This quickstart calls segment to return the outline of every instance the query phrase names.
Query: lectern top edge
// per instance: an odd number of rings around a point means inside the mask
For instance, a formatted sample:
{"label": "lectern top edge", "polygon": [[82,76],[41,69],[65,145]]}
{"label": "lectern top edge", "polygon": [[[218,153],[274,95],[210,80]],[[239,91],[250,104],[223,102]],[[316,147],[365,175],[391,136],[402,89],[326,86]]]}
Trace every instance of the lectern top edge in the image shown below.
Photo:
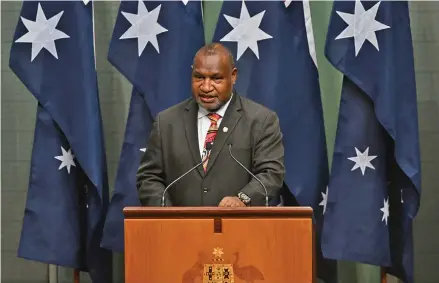
{"label": "lectern top edge", "polygon": [[277,217],[285,218],[286,217],[290,218],[301,217],[312,217],[313,211],[311,207],[251,207],[241,208],[219,207],[125,207],[123,211],[125,218],[158,217],[162,218],[165,217],[195,217],[199,218],[212,217]]}

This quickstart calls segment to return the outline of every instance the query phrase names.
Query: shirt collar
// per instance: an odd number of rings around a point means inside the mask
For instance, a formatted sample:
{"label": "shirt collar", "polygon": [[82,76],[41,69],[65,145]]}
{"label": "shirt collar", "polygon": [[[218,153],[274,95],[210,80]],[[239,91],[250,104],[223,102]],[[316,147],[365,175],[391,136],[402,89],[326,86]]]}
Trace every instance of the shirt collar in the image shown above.
{"label": "shirt collar", "polygon": [[[223,118],[228,107],[233,97],[233,93],[232,92],[231,96],[227,102],[221,108],[214,112],[215,113],[219,114],[221,117],[222,118]],[[199,106],[198,109],[198,115],[197,117],[198,119],[208,115],[208,114],[213,112],[208,111],[202,107]]]}

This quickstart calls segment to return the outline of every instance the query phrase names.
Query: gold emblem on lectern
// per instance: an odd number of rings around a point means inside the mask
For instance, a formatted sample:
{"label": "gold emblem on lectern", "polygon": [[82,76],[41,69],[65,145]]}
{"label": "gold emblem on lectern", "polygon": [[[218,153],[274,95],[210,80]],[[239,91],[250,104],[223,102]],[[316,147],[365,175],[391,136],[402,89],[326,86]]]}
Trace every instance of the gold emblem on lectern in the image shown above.
{"label": "gold emblem on lectern", "polygon": [[213,255],[212,264],[204,264],[203,279],[203,283],[234,283],[234,277],[232,264],[225,264],[222,256],[224,253],[222,248],[218,247],[213,249]]}

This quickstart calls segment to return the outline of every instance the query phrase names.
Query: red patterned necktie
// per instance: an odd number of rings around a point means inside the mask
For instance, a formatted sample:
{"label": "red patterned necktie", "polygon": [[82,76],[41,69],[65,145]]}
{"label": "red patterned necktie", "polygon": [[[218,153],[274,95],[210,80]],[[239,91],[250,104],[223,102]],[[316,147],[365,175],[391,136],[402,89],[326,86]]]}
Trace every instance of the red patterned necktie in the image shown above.
{"label": "red patterned necktie", "polygon": [[207,133],[205,140],[203,154],[203,166],[205,173],[206,171],[207,165],[210,155],[211,150],[210,149],[207,153],[206,145],[209,143],[213,144],[213,142],[216,136],[218,128],[217,122],[221,117],[219,114],[215,113],[209,113],[207,116],[211,122],[210,126]]}

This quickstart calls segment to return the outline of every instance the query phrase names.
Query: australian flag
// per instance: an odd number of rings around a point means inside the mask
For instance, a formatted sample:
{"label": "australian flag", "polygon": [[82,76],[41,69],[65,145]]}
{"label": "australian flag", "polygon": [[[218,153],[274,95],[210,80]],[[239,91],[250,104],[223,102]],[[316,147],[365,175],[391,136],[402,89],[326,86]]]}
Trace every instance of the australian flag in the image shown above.
{"label": "australian flag", "polygon": [[13,40],[10,56],[10,67],[38,101],[34,141],[31,161],[29,185],[22,230],[17,256],[28,259],[88,271],[93,282],[111,282],[111,256],[109,252],[99,247],[109,198],[107,179],[106,161],[94,55],[92,2],[86,5],[81,1],[51,1],[47,2],[25,1],[23,5]]}
{"label": "australian flag", "polygon": [[202,16],[201,1],[123,1],[120,6],[109,49],[108,59],[133,85],[131,100],[124,141],[121,153],[115,188],[104,230],[103,246],[114,251],[123,252],[124,248],[123,208],[129,206],[140,206],[136,186],[136,174],[142,154],[147,150],[146,146],[154,118],[161,111],[191,96],[191,68],[193,57],[198,49],[204,45],[204,34]]}
{"label": "australian flag", "polygon": [[335,1],[328,31],[325,54],[328,59],[344,76],[340,105],[338,124],[331,177],[323,231],[322,246],[324,256],[332,259],[356,261],[380,266],[405,282],[413,282],[413,245],[412,222],[419,208],[421,188],[420,159],[419,149],[416,94],[413,54],[408,5],[406,1],[385,1],[381,2],[363,1]]}
{"label": "australian flag", "polygon": [[[313,39],[309,2],[293,1],[224,1],[213,41],[222,43],[230,49],[235,57],[238,73],[238,78],[235,87],[238,93],[264,105],[276,112],[279,117],[285,151],[286,182],[288,195],[293,202],[286,201],[284,205],[296,204],[313,207],[317,221],[320,222],[324,210],[326,197],[326,187],[328,179],[328,164],[324,124],[318,74]],[[328,269],[319,264],[318,272],[320,277],[328,280],[333,279],[335,265]]]}

